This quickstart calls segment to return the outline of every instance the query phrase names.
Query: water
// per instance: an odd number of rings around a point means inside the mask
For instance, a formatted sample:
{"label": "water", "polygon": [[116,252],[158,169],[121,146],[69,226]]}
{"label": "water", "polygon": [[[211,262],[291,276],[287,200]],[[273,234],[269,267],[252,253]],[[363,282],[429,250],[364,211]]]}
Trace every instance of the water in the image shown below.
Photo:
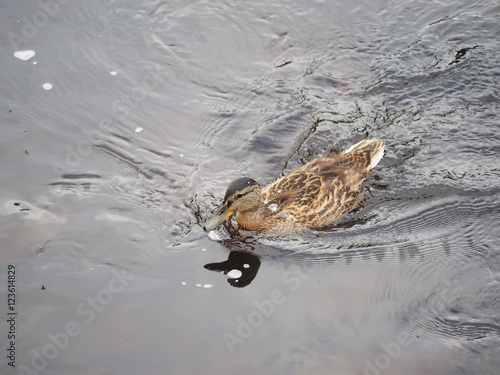
{"label": "water", "polygon": [[[497,374],[500,370],[500,257],[498,249],[500,200],[499,54],[499,6],[494,2],[307,1],[279,3],[134,2],[94,2],[61,4],[50,1],[30,4],[0,3],[1,67],[0,136],[1,222],[1,373],[87,373],[354,374]],[[303,163],[332,150],[340,151],[367,136],[386,140],[386,155],[364,183],[364,205],[332,227],[286,237],[234,237],[224,228],[208,236],[200,227],[233,179],[246,175],[265,185]],[[8,265],[15,267],[15,325],[8,322]],[[15,368],[9,366],[9,333],[14,329]]]}

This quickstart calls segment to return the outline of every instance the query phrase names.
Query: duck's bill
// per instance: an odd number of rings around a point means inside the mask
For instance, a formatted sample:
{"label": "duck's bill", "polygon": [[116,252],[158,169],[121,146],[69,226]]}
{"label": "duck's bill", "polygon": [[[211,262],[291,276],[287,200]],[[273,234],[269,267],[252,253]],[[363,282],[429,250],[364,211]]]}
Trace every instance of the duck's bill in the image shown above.
{"label": "duck's bill", "polygon": [[228,209],[226,205],[222,204],[213,216],[206,221],[203,226],[204,231],[211,231],[215,229],[227,220],[234,212]]}

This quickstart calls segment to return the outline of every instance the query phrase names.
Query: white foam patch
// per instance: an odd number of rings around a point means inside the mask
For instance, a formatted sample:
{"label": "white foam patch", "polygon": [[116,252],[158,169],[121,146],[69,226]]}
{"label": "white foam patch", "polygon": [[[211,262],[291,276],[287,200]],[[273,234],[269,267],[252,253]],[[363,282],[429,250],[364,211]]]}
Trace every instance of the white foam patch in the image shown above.
{"label": "white foam patch", "polygon": [[142,127],[138,127],[135,129],[135,133],[139,133],[143,131],[144,129]]}
{"label": "white foam patch", "polygon": [[34,50],[21,50],[23,51],[18,51],[14,52],[14,56],[18,59],[23,61],[27,61],[34,57],[36,53]]}
{"label": "white foam patch", "polygon": [[47,91],[52,89],[53,87],[51,83],[44,83],[42,86],[44,90],[48,90]]}
{"label": "white foam patch", "polygon": [[216,241],[220,241],[222,239],[216,231],[212,231],[208,232],[208,237],[212,240]]}

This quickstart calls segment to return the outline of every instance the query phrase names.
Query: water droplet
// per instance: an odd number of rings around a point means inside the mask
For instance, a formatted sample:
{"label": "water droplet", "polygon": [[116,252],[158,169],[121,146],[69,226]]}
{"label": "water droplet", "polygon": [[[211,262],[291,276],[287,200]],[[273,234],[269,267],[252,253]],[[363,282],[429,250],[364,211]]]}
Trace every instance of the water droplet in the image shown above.
{"label": "water droplet", "polygon": [[268,206],[269,210],[274,211],[272,212],[277,211],[278,207],[278,205],[274,203],[272,204],[271,204]]}
{"label": "water droplet", "polygon": [[112,71],[111,70],[110,75],[116,76],[117,74],[117,72],[116,71]]}
{"label": "water droplet", "polygon": [[139,133],[143,131],[144,129],[141,127],[137,127],[135,130],[136,133]]}
{"label": "water droplet", "polygon": [[212,286],[212,284],[205,284],[204,283],[203,288],[211,288]]}
{"label": "water droplet", "polygon": [[51,90],[53,87],[51,83],[45,83],[42,85],[43,89],[47,90]]}
{"label": "water droplet", "polygon": [[243,267],[246,268],[250,268],[250,265],[248,264],[244,264]]}
{"label": "water droplet", "polygon": [[181,284],[184,285],[188,284],[187,283],[183,281]]}

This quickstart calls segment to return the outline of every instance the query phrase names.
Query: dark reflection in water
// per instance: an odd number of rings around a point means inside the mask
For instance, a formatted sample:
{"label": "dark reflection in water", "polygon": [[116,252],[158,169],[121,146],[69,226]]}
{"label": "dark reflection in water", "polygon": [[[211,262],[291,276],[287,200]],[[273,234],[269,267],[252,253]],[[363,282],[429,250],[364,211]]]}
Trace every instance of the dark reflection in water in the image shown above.
{"label": "dark reflection in water", "polygon": [[214,263],[206,264],[204,267],[209,270],[222,272],[226,275],[235,271],[239,271],[241,275],[228,277],[228,283],[234,287],[242,288],[250,284],[256,276],[260,266],[260,261],[257,256],[247,252],[237,251],[231,251],[227,260],[219,263]]}

